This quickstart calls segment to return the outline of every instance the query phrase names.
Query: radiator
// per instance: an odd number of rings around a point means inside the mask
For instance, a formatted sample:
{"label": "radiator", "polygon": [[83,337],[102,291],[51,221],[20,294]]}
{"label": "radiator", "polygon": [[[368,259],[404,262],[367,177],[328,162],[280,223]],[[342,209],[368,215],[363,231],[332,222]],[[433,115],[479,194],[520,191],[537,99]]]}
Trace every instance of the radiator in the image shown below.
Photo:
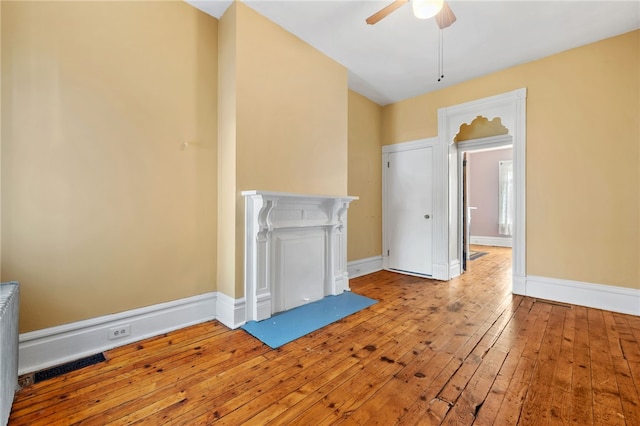
{"label": "radiator", "polygon": [[19,284],[15,282],[0,283],[0,425],[7,425],[15,393],[18,388],[18,328],[19,306]]}

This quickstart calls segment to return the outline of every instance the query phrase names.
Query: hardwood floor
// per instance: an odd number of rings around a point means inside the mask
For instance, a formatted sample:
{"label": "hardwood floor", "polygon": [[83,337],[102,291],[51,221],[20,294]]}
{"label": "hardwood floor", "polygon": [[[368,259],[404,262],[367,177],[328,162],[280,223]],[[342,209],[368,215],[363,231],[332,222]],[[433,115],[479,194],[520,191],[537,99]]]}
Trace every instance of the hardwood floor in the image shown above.
{"label": "hardwood floor", "polygon": [[107,361],[18,391],[9,425],[131,425],[208,425],[214,423],[232,425],[331,425],[335,424],[400,425],[458,424],[465,425],[530,425],[557,424],[640,425],[640,318],[595,309],[550,303],[510,294],[510,249],[491,248],[488,254],[471,262],[469,273],[445,283],[383,271],[351,280],[352,291],[379,300],[377,304],[273,351],[242,330],[231,331],[217,322],[209,322],[106,352]]}

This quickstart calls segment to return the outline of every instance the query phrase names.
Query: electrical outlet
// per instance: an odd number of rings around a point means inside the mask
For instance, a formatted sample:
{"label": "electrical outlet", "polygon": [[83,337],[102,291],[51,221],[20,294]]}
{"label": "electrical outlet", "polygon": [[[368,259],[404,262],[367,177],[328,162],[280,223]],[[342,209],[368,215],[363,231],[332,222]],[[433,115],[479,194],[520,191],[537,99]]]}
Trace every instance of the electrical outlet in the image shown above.
{"label": "electrical outlet", "polygon": [[117,327],[110,328],[109,331],[109,337],[108,335],[109,340],[112,340],[122,338],[128,336],[130,336],[131,332],[131,328],[130,324],[125,324]]}

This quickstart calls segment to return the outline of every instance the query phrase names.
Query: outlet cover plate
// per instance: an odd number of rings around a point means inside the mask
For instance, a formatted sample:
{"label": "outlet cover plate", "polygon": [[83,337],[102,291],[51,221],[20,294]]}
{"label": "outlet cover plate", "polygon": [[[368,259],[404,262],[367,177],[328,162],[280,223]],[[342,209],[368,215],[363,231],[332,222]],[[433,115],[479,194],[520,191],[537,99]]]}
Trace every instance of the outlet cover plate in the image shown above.
{"label": "outlet cover plate", "polygon": [[109,330],[109,334],[108,336],[109,340],[113,340],[118,339],[132,335],[131,334],[131,325],[129,324],[126,324],[110,328]]}

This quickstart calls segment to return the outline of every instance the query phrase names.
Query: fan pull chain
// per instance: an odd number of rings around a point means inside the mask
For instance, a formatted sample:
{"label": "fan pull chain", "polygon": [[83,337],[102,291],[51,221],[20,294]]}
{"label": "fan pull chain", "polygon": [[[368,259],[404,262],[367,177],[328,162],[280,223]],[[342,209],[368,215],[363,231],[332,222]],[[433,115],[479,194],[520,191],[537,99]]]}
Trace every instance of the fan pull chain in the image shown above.
{"label": "fan pull chain", "polygon": [[443,30],[441,29],[439,30],[438,53],[438,74],[439,76],[437,81],[440,82],[444,77],[444,64],[443,41]]}

